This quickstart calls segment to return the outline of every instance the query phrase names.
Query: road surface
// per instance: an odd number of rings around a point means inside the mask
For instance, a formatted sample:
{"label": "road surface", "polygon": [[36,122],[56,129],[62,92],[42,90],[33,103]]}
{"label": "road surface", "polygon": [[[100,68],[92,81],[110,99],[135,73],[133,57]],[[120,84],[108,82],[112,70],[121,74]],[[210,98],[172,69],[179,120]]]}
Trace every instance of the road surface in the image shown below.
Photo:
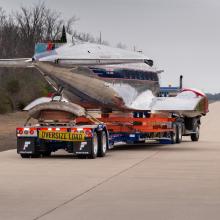
{"label": "road surface", "polygon": [[189,142],[187,138],[180,145],[152,146],[123,146],[109,152],[107,157],[94,160],[86,160],[74,159],[61,153],[50,158],[36,159],[21,159],[14,150],[0,152],[0,219],[9,220],[24,220],[36,219],[45,220],[52,219],[87,220],[121,219],[131,220],[135,219],[164,220],[209,220],[220,220],[220,136],[219,132],[220,116],[220,103],[215,103],[210,106],[210,113],[203,120],[200,142]]}

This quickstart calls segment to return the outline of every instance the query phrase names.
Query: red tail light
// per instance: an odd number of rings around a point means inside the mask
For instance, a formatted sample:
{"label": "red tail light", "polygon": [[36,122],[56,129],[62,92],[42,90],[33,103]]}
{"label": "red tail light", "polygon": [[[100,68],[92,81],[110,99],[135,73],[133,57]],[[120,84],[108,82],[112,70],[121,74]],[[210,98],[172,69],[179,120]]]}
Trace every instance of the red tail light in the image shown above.
{"label": "red tail light", "polygon": [[34,134],[34,130],[30,130],[30,134],[33,135]]}
{"label": "red tail light", "polygon": [[85,133],[87,137],[92,137],[92,131],[90,130],[84,130]]}
{"label": "red tail light", "polygon": [[18,134],[22,135],[23,134],[23,130],[18,130]]}

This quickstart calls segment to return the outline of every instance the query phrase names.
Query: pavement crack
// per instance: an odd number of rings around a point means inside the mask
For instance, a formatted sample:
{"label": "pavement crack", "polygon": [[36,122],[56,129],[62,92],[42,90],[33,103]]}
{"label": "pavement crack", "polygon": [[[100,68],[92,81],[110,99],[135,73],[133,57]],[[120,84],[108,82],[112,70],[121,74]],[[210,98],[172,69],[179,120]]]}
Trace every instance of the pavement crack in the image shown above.
{"label": "pavement crack", "polygon": [[108,182],[116,177],[120,176],[122,174],[127,172],[127,171],[136,167],[145,161],[152,158],[157,154],[160,152],[158,151],[154,152],[156,153],[150,154],[152,155],[146,157],[130,166],[125,169],[124,169],[117,173],[105,179],[99,183],[79,194],[60,204],[53,208],[45,212],[39,216],[33,219],[33,220],[37,220],[42,218],[58,209],[79,198],[83,196],[97,188],[102,185]]}

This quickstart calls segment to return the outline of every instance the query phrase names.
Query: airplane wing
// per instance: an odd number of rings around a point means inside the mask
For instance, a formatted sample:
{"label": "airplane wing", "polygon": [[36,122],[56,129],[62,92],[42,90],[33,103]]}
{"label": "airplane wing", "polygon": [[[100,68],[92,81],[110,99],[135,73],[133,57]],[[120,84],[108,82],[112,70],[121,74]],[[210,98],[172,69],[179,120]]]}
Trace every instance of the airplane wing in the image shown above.
{"label": "airplane wing", "polygon": [[[83,58],[85,59],[56,59],[54,63],[66,66],[83,66],[100,65],[108,65],[121,64],[138,63],[145,63],[149,65],[152,65],[151,60],[143,59],[113,59],[109,58],[105,59],[89,59]],[[44,59],[40,59],[40,61],[44,61]]]}
{"label": "airplane wing", "polygon": [[51,101],[47,102],[43,102],[33,106],[33,107],[28,110],[28,113],[32,118],[39,119],[41,112],[46,110],[50,110],[63,111],[68,112],[78,117],[87,115],[86,114],[86,112],[84,108],[76,104],[70,102]]}
{"label": "airplane wing", "polygon": [[153,100],[151,108],[152,111],[169,112],[175,112],[179,114],[181,114],[188,117],[194,117],[200,115],[204,115],[209,112],[208,111],[208,100],[205,94],[199,94],[193,90],[185,90],[180,93],[175,97],[158,97]]}
{"label": "airplane wing", "polygon": [[21,67],[19,68],[34,67],[31,65],[32,59],[30,58],[18,58],[16,59],[0,59],[0,67]]}
{"label": "airplane wing", "polygon": [[154,102],[151,108],[151,111],[166,112],[170,112],[180,114],[189,117],[194,117],[200,115],[204,115],[207,113],[205,109],[205,102],[204,98],[200,97],[187,99],[183,99],[178,97],[169,97],[165,98],[155,98]]}
{"label": "airplane wing", "polygon": [[205,115],[208,111],[208,102],[207,98],[204,93],[199,93],[194,90],[187,89],[185,90],[184,90],[176,96],[174,97],[154,97],[151,93],[147,92],[149,93],[142,94],[138,97],[135,100],[129,107],[133,109],[140,110],[152,111],[165,112],[175,113],[184,115],[188,117],[194,117],[200,115]]}
{"label": "airplane wing", "polygon": [[[34,107],[40,104],[52,102],[50,101],[53,101],[52,97],[41,97],[39,98],[38,98],[33,101],[26,106],[23,110],[24,111],[28,111]],[[68,102],[68,100],[62,97],[61,101],[64,102]]]}
{"label": "airplane wing", "polygon": [[[62,66],[72,67],[73,66],[83,66],[102,65],[107,65],[120,64],[139,63],[145,63],[149,65],[151,64],[151,61],[150,60],[142,59],[85,59],[87,58],[79,59],[57,59],[53,60],[41,58],[39,61],[42,62],[54,63],[59,65]],[[34,67],[32,58],[20,58],[18,59],[0,59],[0,67],[16,67],[21,68]]]}

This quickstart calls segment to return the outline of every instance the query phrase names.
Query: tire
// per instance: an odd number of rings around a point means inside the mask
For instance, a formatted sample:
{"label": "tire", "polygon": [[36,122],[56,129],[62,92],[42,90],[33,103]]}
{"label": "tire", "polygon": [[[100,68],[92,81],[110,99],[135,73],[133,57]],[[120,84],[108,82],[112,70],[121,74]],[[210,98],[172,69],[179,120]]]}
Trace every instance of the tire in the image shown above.
{"label": "tire", "polygon": [[32,156],[29,154],[20,154],[21,158],[30,158]]}
{"label": "tire", "polygon": [[42,153],[42,156],[45,157],[50,157],[51,156],[51,152],[49,151]]}
{"label": "tire", "polygon": [[98,153],[98,136],[96,132],[94,132],[92,140],[91,151],[91,152],[89,156],[90,159],[95,159],[97,157]]}
{"label": "tire", "polygon": [[23,158],[39,158],[40,156],[40,154],[35,154],[37,153],[33,154],[21,154],[19,155]]}
{"label": "tire", "polygon": [[172,132],[171,133],[171,144],[176,144],[177,142],[177,124],[174,123],[173,126],[174,131]]}
{"label": "tire", "polygon": [[40,156],[40,154],[38,153],[34,153],[36,154],[31,154],[31,158],[39,158]]}
{"label": "tire", "polygon": [[98,138],[98,157],[104,157],[106,155],[107,147],[107,136],[105,131],[103,131],[99,133]]}
{"label": "tire", "polygon": [[181,143],[182,141],[182,125],[183,124],[179,123],[177,124],[177,128],[176,132],[177,130],[176,137],[176,143]]}
{"label": "tire", "polygon": [[200,130],[200,126],[197,124],[196,123],[194,130],[195,133],[191,134],[191,139],[193,142],[197,142],[199,140]]}

